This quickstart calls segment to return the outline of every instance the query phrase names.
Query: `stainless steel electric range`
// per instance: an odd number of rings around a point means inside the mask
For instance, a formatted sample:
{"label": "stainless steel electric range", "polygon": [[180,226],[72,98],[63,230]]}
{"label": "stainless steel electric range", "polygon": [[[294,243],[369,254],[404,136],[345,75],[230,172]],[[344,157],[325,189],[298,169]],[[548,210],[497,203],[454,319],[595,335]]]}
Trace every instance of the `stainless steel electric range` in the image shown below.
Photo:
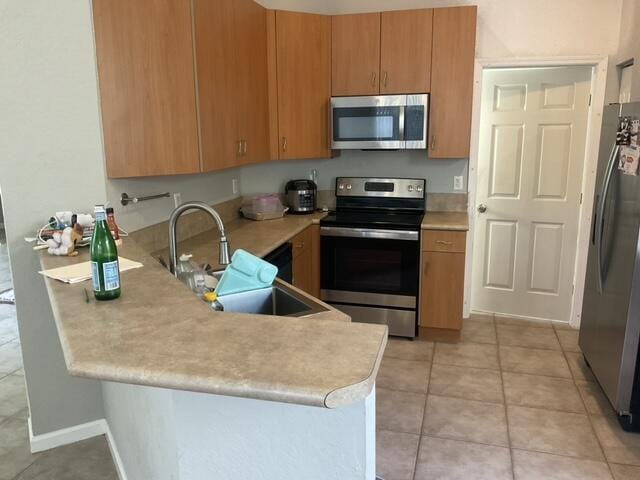
{"label": "stainless steel electric range", "polygon": [[336,210],[321,221],[321,299],[351,316],[353,321],[388,325],[390,335],[412,338],[416,336],[419,282],[420,232],[425,209],[425,179],[364,178],[340,177],[336,179]]}

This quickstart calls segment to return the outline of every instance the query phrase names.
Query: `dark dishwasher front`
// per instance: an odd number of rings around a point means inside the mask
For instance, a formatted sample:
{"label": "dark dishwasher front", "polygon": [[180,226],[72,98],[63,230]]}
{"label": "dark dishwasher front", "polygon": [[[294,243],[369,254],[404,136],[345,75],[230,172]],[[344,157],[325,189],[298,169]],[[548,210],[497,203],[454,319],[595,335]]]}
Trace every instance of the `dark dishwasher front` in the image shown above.
{"label": "dark dishwasher front", "polygon": [[293,266],[292,243],[287,242],[274,250],[265,256],[264,260],[278,267],[278,272],[277,277],[286,282],[292,283],[293,279]]}

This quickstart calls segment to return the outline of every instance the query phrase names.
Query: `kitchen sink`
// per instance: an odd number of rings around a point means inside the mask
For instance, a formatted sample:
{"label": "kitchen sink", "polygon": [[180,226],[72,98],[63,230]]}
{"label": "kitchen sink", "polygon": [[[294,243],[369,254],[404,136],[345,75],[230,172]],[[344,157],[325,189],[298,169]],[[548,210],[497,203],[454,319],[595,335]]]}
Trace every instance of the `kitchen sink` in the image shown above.
{"label": "kitchen sink", "polygon": [[[283,281],[276,279],[275,283],[270,287],[250,291],[227,295],[219,297],[219,302],[224,306],[224,311],[232,312],[282,316],[301,317],[327,311],[326,307],[310,298],[303,296],[291,288]],[[207,272],[218,279],[222,276],[223,271]]]}

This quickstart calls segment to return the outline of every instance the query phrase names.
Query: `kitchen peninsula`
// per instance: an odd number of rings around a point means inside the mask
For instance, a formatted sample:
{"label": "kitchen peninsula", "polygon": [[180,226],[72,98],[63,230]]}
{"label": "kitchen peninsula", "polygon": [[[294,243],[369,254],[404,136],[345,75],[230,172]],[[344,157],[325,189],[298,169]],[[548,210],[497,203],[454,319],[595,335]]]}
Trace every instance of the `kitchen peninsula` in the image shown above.
{"label": "kitchen peninsula", "polygon": [[[298,318],[213,311],[131,239],[120,248],[120,255],[143,263],[145,267],[122,274],[123,293],[121,299],[103,303],[85,299],[86,284],[67,285],[47,279],[47,285],[69,373],[103,381],[105,417],[129,478],[180,479],[221,478],[229,479],[264,478],[293,479],[370,479],[375,477],[375,402],[374,383],[386,343],[386,326],[351,323],[348,317],[327,305],[324,313]],[[53,257],[41,253],[41,266],[46,269],[88,260],[87,252],[74,259]]]}

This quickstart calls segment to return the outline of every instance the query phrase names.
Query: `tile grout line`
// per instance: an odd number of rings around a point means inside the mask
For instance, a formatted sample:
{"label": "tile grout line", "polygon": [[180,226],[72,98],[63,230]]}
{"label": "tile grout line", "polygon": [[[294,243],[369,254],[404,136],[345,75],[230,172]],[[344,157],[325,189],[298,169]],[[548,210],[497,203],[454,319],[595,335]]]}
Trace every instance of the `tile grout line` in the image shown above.
{"label": "tile grout line", "polygon": [[[611,479],[615,479],[614,473],[608,460],[603,446],[593,424],[592,417],[588,409],[585,401],[578,385],[577,385],[575,376],[573,372],[570,367],[570,370],[573,378],[573,382],[574,386],[578,392],[579,397],[584,407],[588,422],[590,426],[592,433],[594,436],[600,449],[603,459],[607,466]],[[566,354],[566,350],[562,349],[562,353],[565,360],[569,365],[569,361]],[[554,333],[559,343],[560,343],[560,339],[555,328],[554,329]]]}
{"label": "tile grout line", "polygon": [[[432,394],[432,395],[440,397],[455,399],[460,400],[466,400],[475,402],[479,402],[487,404],[496,405],[503,405],[503,403],[494,401],[486,400],[479,400],[476,398],[470,398],[456,395],[439,393],[437,394]],[[425,395],[425,392],[418,392],[398,389],[385,387],[376,387],[377,389],[381,388],[385,390],[395,391],[395,392],[415,394]],[[446,364],[441,366],[447,366]],[[566,413],[565,411],[561,413]],[[492,371],[496,372],[495,370]]]}
{"label": "tile grout line", "polygon": [[438,342],[434,341],[434,345],[433,346],[429,373],[427,381],[427,388],[425,394],[425,399],[423,409],[423,414],[419,432],[417,449],[415,458],[414,462],[412,480],[416,480],[417,467],[421,444],[422,442],[424,425],[427,413],[427,407],[431,386],[431,379],[432,375],[435,356]]}
{"label": "tile grout line", "polygon": [[510,458],[512,479],[516,480],[515,470],[515,466],[512,441],[509,422],[509,417],[508,408],[504,383],[504,379],[502,367],[502,362],[500,352],[500,342],[497,330],[497,327],[494,313],[494,325],[496,332],[497,350],[498,364],[500,368],[501,388],[503,399],[504,405],[505,421],[506,425],[508,446]]}

